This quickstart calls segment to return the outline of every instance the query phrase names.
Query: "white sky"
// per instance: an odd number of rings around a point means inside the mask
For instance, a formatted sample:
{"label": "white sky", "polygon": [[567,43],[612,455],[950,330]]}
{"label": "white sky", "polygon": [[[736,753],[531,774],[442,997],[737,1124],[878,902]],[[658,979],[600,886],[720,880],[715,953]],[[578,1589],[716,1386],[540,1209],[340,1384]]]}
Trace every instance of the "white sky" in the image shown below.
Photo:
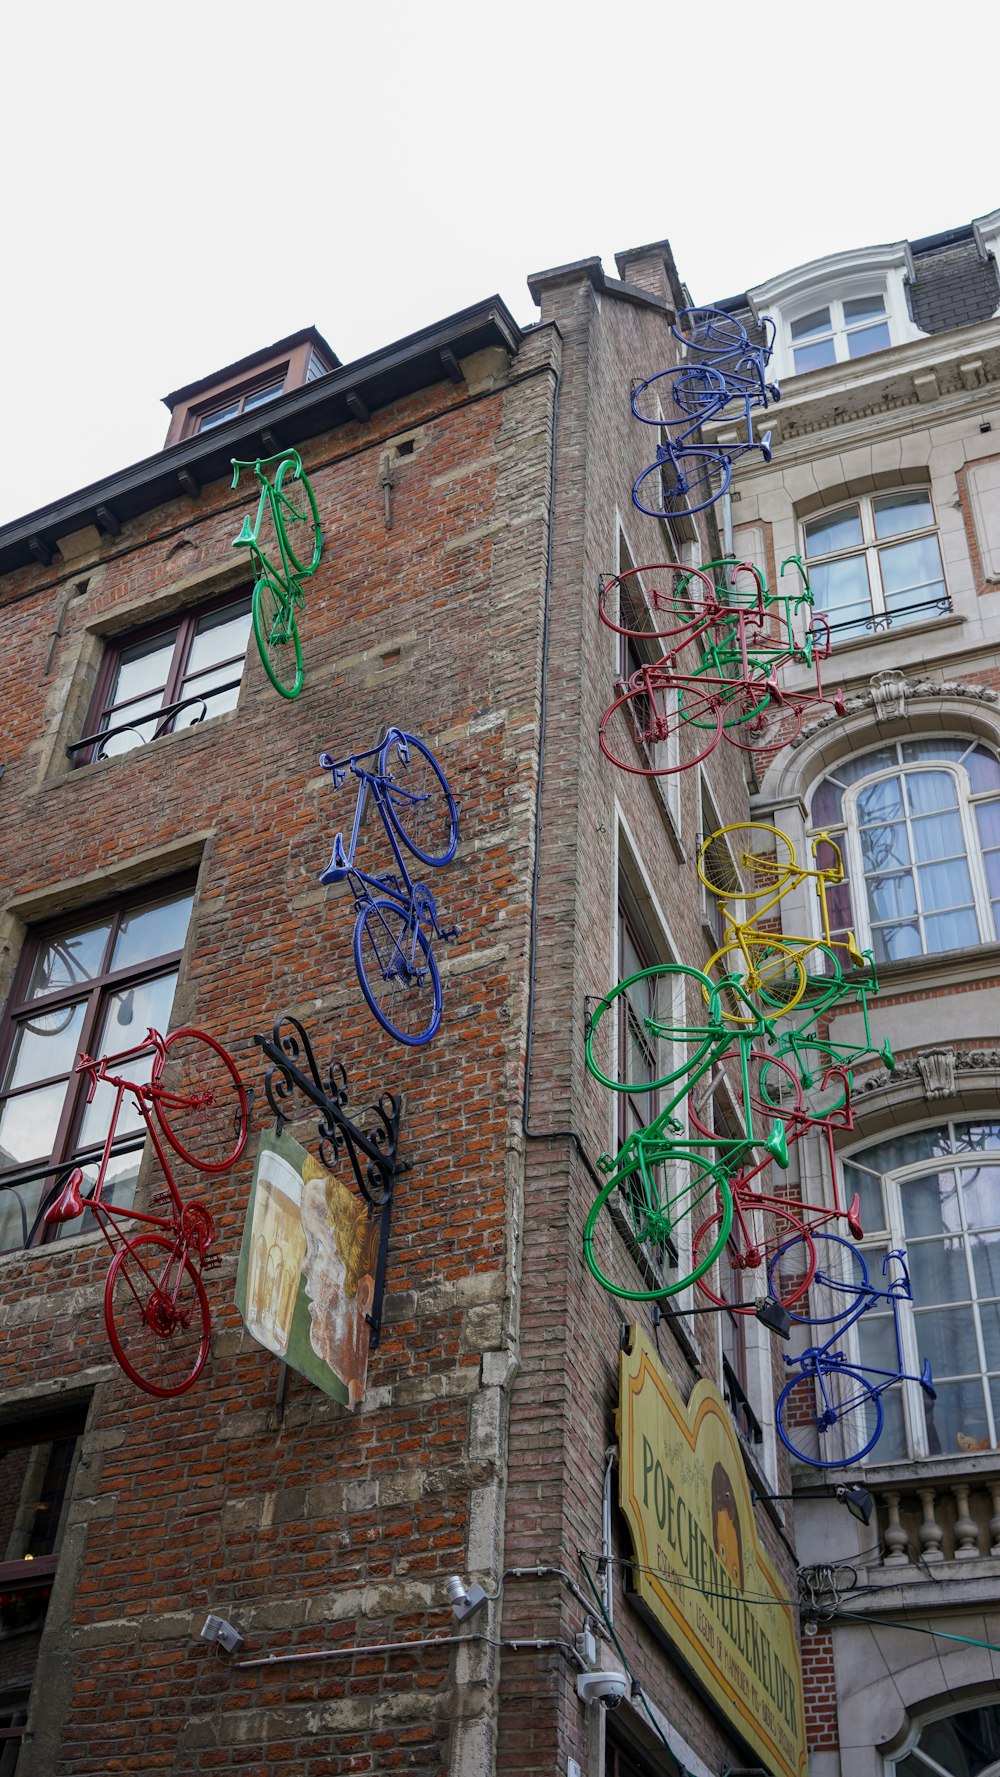
{"label": "white sky", "polygon": [[989,1],[844,0],[833,10],[791,0],[763,4],[538,0],[527,8],[438,0],[370,0],[369,4],[232,0],[54,0],[6,10],[3,38],[2,187],[5,455],[0,524],[158,450],[168,421],[160,396],[306,324],[318,325],[345,363],[497,291],[522,323],[537,315],[524,283],[529,272],[596,254],[614,275],[614,251],[666,237],[695,300],[704,304],[827,251],[940,232],[1000,206],[993,103],[979,63],[993,64],[997,30]]}

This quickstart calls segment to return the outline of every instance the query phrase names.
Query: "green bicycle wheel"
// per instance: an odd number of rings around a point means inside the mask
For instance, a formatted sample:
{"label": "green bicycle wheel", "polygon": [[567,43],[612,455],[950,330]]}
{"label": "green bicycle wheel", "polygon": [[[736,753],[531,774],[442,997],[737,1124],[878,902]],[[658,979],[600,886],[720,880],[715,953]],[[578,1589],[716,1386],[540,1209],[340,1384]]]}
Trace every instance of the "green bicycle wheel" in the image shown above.
{"label": "green bicycle wheel", "polygon": [[306,578],[314,573],[321,557],[323,540],[317,505],[310,482],[296,461],[288,457],[278,466],[274,486],[273,517],[285,554],[297,573]]}
{"label": "green bicycle wheel", "polygon": [[701,1008],[690,1018],[687,1009],[686,981],[694,981],[709,1002],[714,985],[703,972],[682,964],[661,964],[639,971],[617,985],[597,1006],[589,1020],[585,1048],[586,1068],[599,1082],[613,1091],[635,1093],[656,1091],[697,1070],[712,1046],[726,1047],[725,1026]]}
{"label": "green bicycle wheel", "polygon": [[[638,1163],[613,1175],[601,1190],[588,1215],[583,1238],[585,1260],[595,1279],[610,1293],[630,1301],[651,1301],[674,1295],[699,1279],[712,1265],[728,1239],[733,1221],[733,1195],[722,1169],[707,1164],[703,1157],[681,1150],[672,1150],[668,1161],[654,1167]],[[679,1232],[696,1214],[699,1222],[706,1212],[719,1215],[713,1239],[702,1243],[696,1259],[680,1260]]]}
{"label": "green bicycle wheel", "polygon": [[277,581],[265,575],[256,581],[252,601],[252,618],[255,637],[263,664],[274,688],[285,698],[293,699],[299,695],[304,681],[303,663],[296,616],[296,598],[289,596]]}

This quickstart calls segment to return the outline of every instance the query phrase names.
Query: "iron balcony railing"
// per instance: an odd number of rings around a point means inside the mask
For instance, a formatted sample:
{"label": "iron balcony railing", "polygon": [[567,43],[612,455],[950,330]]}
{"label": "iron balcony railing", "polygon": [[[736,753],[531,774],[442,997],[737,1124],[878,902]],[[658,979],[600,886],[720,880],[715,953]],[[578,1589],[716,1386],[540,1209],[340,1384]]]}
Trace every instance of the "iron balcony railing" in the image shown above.
{"label": "iron balcony railing", "polygon": [[[180,712],[193,706],[200,706],[200,711],[187,726],[193,726],[203,721],[210,713],[209,702],[239,687],[242,678],[238,677],[222,685],[212,687],[208,693],[192,695],[164,706],[158,712],[148,713],[112,727],[100,730],[66,746],[66,753],[75,764],[79,760],[87,763],[107,757],[106,744],[118,736],[130,733],[136,735],[136,744],[146,744],[170,732],[176,717]],[[153,730],[150,734],[142,732],[151,725]],[[93,750],[87,759],[88,748]]]}

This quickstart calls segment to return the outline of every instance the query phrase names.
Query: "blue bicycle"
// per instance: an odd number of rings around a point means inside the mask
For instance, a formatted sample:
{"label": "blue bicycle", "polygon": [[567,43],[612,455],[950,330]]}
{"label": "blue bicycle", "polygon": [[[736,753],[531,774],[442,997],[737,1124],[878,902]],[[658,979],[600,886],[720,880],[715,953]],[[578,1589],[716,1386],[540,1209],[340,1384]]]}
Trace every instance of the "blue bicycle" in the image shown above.
{"label": "blue bicycle", "polygon": [[[418,1047],[432,1040],[442,1017],[442,991],[431,940],[453,941],[461,934],[458,925],[443,929],[430,888],[410,876],[399,841],[423,863],[439,869],[452,861],[458,842],[458,809],[444,773],[427,747],[415,737],[392,726],[374,749],[339,760],[324,752],[319,763],[330,771],[334,789],[343,785],[350,770],[360,781],[352,831],[347,846],[341,831],[335,837],[331,862],[319,879],[326,884],[348,881],[357,914],[353,940],[354,958],[361,989],[378,1022],[397,1042]],[[357,843],[370,796],[385,828],[398,871],[371,876],[355,864]],[[375,769],[365,769],[364,760],[376,760]]]}
{"label": "blue bicycle", "polygon": [[[928,1408],[936,1398],[929,1359],[925,1359],[920,1376],[905,1371],[898,1315],[899,1300],[913,1300],[904,1251],[888,1251],[881,1267],[889,1285],[882,1291],[871,1285],[862,1252],[836,1235],[811,1235],[816,1264],[809,1292],[810,1310],[797,1305],[788,1311],[793,1321],[815,1325],[837,1323],[827,1342],[783,1359],[798,1372],[787,1381],[776,1402],[776,1423],[780,1438],[792,1455],[809,1465],[821,1468],[844,1467],[863,1458],[877,1442],[884,1424],[883,1393],[895,1383],[906,1380],[920,1383]],[[894,1372],[869,1365],[851,1366],[843,1349],[832,1349],[867,1312],[888,1301],[892,1312],[897,1364]],[[800,1236],[785,1243],[773,1256],[769,1268],[769,1286],[776,1299],[788,1299],[790,1281],[808,1264],[806,1244]],[[891,1261],[898,1262],[902,1274],[891,1277]]]}

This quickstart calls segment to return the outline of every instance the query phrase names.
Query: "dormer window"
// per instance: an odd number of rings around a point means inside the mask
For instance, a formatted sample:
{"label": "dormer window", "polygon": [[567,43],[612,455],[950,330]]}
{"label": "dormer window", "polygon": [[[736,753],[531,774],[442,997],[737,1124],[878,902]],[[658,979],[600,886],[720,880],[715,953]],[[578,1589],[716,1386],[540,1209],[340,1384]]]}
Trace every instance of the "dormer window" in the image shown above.
{"label": "dormer window", "polygon": [[241,396],[235,396],[221,404],[210,408],[198,417],[197,431],[203,432],[218,426],[277,397],[283,392],[284,378],[276,380],[269,380],[267,384],[247,392]]}
{"label": "dormer window", "polygon": [[848,359],[855,359],[887,348],[892,344],[884,295],[874,294],[833,300],[823,307],[813,310],[790,323],[790,336],[794,373],[798,374]]}

